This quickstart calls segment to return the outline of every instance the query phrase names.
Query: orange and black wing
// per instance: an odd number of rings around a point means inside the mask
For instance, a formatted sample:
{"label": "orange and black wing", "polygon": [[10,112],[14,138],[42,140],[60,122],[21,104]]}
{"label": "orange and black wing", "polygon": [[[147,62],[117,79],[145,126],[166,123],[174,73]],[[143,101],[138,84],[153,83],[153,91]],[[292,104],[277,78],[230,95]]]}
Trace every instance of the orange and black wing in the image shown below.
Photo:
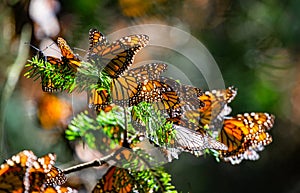
{"label": "orange and black wing", "polygon": [[108,45],[106,39],[100,32],[93,30],[90,33],[90,46],[88,56],[88,60],[90,63],[94,63],[102,70],[108,74],[111,78],[116,78],[123,74],[132,64],[135,56],[139,50],[146,46],[149,40],[149,37],[145,35],[132,35],[124,37]]}
{"label": "orange and black wing", "polygon": [[53,165],[55,161],[55,155],[50,153],[38,159],[31,151],[25,150],[7,160],[1,165],[0,172],[0,192],[43,192],[47,186],[56,186],[65,183],[66,178],[62,171],[55,167]]}
{"label": "orange and black wing", "polygon": [[55,155],[53,154],[48,154],[40,158],[33,162],[32,166],[29,171],[29,183],[30,185],[29,192],[38,192],[42,191],[45,187],[45,185],[47,174],[51,169],[53,165],[55,162]]}
{"label": "orange and black wing", "polygon": [[193,86],[182,84],[177,81],[167,77],[160,77],[160,80],[171,87],[177,94],[180,100],[180,103],[176,106],[168,111],[168,113],[171,118],[180,117],[182,116],[183,112],[190,110],[195,110],[200,108],[204,106],[204,103],[202,102],[200,97],[204,94],[203,93],[200,88],[197,88]]}
{"label": "orange and black wing", "polygon": [[43,169],[45,170],[43,171],[46,175],[44,183],[47,186],[55,186],[64,184],[66,181],[66,177],[62,170],[54,166],[56,158],[56,155],[52,153],[48,153],[50,154],[45,155],[40,158],[38,158],[35,170],[37,171]]}
{"label": "orange and black wing", "polygon": [[101,90],[93,89],[89,91],[88,96],[89,108],[91,108],[97,111],[98,112],[105,109],[110,106],[111,102],[110,96],[107,90]]}
{"label": "orange and black wing", "polygon": [[29,171],[29,176],[30,192],[38,191],[42,191],[48,186],[55,186],[64,184],[66,181],[66,177],[64,173],[58,168],[54,166],[56,158],[55,154],[50,153],[48,154],[43,156],[39,158],[35,161],[33,162],[32,167]]}
{"label": "orange and black wing", "polygon": [[36,158],[32,151],[25,150],[15,155],[11,157],[13,158],[8,159],[1,165],[0,170],[0,192],[8,192],[6,193],[15,192],[23,192],[28,191],[30,187],[29,180],[29,171],[28,171],[32,166],[32,164]]}
{"label": "orange and black wing", "polygon": [[115,166],[113,166],[109,168],[109,169],[99,181],[93,190],[92,193],[127,193],[132,192],[133,188],[133,179],[128,170],[127,170],[123,168],[118,168]]}
{"label": "orange and black wing", "polygon": [[70,68],[76,72],[78,67],[82,66],[81,65],[81,61],[78,57],[72,50],[65,40],[63,38],[59,37],[58,36],[57,43],[59,48],[60,48],[62,56],[61,60],[62,60],[64,64],[69,66]]}
{"label": "orange and black wing", "polygon": [[108,40],[106,38],[99,30],[95,29],[90,29],[89,32],[89,46],[90,52],[87,54],[92,54],[91,50],[95,45],[102,46],[100,45],[104,46],[100,49],[104,50],[109,44]]}
{"label": "orange and black wing", "polygon": [[125,106],[130,106],[132,105],[128,103],[139,91],[139,89],[140,85],[144,83],[145,81],[157,79],[163,71],[165,71],[167,67],[167,65],[162,63],[149,63],[151,64],[146,64],[129,70],[125,72],[122,76],[116,79],[113,79],[111,85],[111,90],[112,102],[118,105]]}
{"label": "orange and black wing", "polygon": [[137,94],[130,98],[129,104],[132,106],[132,105],[136,105],[141,102],[144,102],[153,103],[154,107],[159,110],[169,110],[179,104],[180,102],[179,96],[177,94],[170,86],[160,81],[154,80],[148,80],[150,81],[145,81],[140,84],[138,90]]}
{"label": "orange and black wing", "polygon": [[272,137],[266,132],[273,127],[275,117],[273,115],[266,113],[247,113],[243,114],[239,114],[233,117],[228,117],[224,119],[224,123],[219,135],[219,141],[227,146],[228,150],[220,151],[220,157],[226,161],[230,161],[232,164],[236,164],[240,163],[243,159],[254,160],[258,160],[259,156],[256,151],[261,151],[264,147],[272,142]]}
{"label": "orange and black wing", "polygon": [[219,130],[220,125],[225,115],[227,115],[231,109],[226,105],[229,103],[234,99],[237,93],[237,91],[234,87],[230,87],[225,90],[215,90],[203,92],[205,93],[199,97],[199,100],[205,104],[204,106],[195,110],[189,110],[185,112],[184,113],[183,117],[194,122],[198,122],[200,127],[208,126],[213,130]]}
{"label": "orange and black wing", "polygon": [[57,186],[54,187],[50,186],[46,188],[42,193],[77,193],[78,191],[69,187]]}
{"label": "orange and black wing", "polygon": [[110,96],[107,90],[98,90],[94,89],[89,92],[89,107],[94,109],[98,111],[107,107],[112,103],[122,106],[131,106],[137,104],[137,103],[132,102],[138,93],[142,83],[147,80],[151,80],[159,77],[159,76],[167,67],[167,65],[162,63],[151,63],[131,69],[126,72],[122,76],[118,78],[112,79],[110,90],[111,94]]}

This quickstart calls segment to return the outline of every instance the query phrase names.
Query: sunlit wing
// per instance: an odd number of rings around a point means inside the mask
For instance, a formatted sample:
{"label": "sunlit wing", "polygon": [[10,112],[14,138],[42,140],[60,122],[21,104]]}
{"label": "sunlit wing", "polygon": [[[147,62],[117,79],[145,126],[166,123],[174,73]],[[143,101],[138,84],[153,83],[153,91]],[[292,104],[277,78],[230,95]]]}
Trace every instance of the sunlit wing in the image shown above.
{"label": "sunlit wing", "polygon": [[71,68],[76,71],[77,71],[77,68],[81,66],[81,61],[78,56],[74,53],[70,47],[64,39],[60,37],[58,37],[57,42],[59,48],[60,48],[62,56],[61,60]]}
{"label": "sunlit wing", "polygon": [[203,92],[205,93],[199,97],[200,101],[204,102],[206,104],[202,107],[195,110],[189,110],[185,112],[184,113],[183,117],[196,123],[199,123],[199,126],[204,127],[204,126],[208,126],[214,131],[218,131],[220,126],[221,123],[222,125],[223,118],[228,114],[228,110],[230,113],[230,109],[231,108],[226,105],[231,102],[235,97],[237,93],[237,90],[233,87],[229,87],[225,90],[215,90]]}
{"label": "sunlit wing", "polygon": [[115,166],[111,166],[108,170],[104,175],[98,182],[96,186],[94,188],[92,192],[93,193],[128,193],[132,191],[134,185],[133,184],[134,179],[133,178],[129,173],[129,171],[123,168],[118,168]]}
{"label": "sunlit wing", "polygon": [[273,127],[275,116],[267,113],[245,113],[243,114],[239,114],[233,117],[228,117],[224,119],[224,123],[219,135],[219,141],[227,146],[229,150],[221,151],[220,157],[226,161],[230,161],[232,164],[236,164],[240,163],[243,159],[254,160],[259,158],[257,152],[262,150],[264,146],[269,145],[272,141],[272,136],[266,132]]}
{"label": "sunlit wing", "polygon": [[158,77],[167,67],[167,65],[162,63],[152,63],[133,68],[127,71],[123,75],[118,78],[112,79],[111,86],[110,91],[111,89],[111,95],[109,95],[107,90],[100,90],[96,91],[94,88],[89,94],[89,104],[90,108],[94,108],[98,111],[107,107],[110,103],[114,103],[121,106],[130,106],[134,105],[138,103],[138,101],[134,101],[134,99],[138,93],[140,88],[144,81],[154,79]]}
{"label": "sunlit wing", "polygon": [[7,160],[1,165],[0,170],[0,190],[4,192],[45,192],[49,193],[70,192],[77,192],[67,187],[62,187],[56,186],[65,183],[66,179],[65,175],[60,169],[53,166],[54,165],[56,156],[50,153],[42,157],[38,158],[34,155],[32,151],[24,150],[11,158]]}
{"label": "sunlit wing", "polygon": [[113,78],[117,78],[125,72],[132,65],[134,58],[138,51],[139,51],[148,44],[149,37],[145,35],[132,35],[124,37],[110,44],[108,42],[102,33],[92,28],[89,35],[90,42],[90,46],[88,56],[88,62],[93,63],[106,73]]}
{"label": "sunlit wing", "polygon": [[168,111],[168,113],[171,118],[177,117],[181,117],[184,112],[190,110],[195,110],[203,107],[204,106],[204,102],[202,102],[200,97],[204,94],[203,93],[200,88],[197,88],[193,86],[189,85],[182,84],[177,81],[167,77],[160,77],[160,81],[161,81],[168,85],[175,91],[179,98],[180,102],[179,104]]}

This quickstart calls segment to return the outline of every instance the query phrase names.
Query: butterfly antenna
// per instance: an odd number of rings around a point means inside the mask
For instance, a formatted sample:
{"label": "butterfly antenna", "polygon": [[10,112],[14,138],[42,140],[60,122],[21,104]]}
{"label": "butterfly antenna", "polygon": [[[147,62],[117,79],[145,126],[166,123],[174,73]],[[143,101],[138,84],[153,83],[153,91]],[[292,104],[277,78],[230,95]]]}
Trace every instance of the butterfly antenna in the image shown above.
{"label": "butterfly antenna", "polygon": [[37,51],[38,58],[45,58],[44,54],[43,53],[44,50],[42,50],[31,44],[27,42],[23,43],[26,45],[28,45],[32,48]]}
{"label": "butterfly antenna", "polygon": [[40,51],[42,51],[40,49],[34,46],[28,42],[23,43],[26,45],[28,45],[34,49],[39,52]]}
{"label": "butterfly antenna", "polygon": [[47,46],[42,50],[33,45],[28,42],[23,43],[27,45],[28,45],[34,49],[39,52],[43,52],[47,49],[51,47],[54,43],[53,41],[50,45]]}

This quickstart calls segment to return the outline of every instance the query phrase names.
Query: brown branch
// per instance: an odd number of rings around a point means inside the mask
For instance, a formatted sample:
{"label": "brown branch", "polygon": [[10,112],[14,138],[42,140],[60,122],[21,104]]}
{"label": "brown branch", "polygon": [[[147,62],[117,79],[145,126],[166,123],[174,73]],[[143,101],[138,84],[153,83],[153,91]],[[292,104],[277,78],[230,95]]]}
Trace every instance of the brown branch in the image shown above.
{"label": "brown branch", "polygon": [[89,168],[92,167],[97,167],[101,166],[105,164],[107,164],[108,161],[113,157],[114,157],[117,151],[113,153],[103,158],[102,158],[88,162],[80,164],[67,168],[62,171],[66,174],[67,174],[82,170],[83,169]]}
{"label": "brown branch", "polygon": [[108,164],[108,161],[113,160],[115,161],[114,157],[118,154],[124,149],[120,148],[114,152],[102,158],[98,159],[88,162],[80,164],[64,169],[63,171],[65,174],[69,174],[84,169],[92,167],[97,167],[101,166],[105,164]]}

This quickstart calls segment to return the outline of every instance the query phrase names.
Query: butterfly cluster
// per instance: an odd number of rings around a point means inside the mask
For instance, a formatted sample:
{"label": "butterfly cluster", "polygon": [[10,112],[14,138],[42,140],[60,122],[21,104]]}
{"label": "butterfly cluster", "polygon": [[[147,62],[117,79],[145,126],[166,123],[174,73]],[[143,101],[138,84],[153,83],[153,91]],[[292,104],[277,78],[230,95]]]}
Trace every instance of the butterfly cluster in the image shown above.
{"label": "butterfly cluster", "polygon": [[[39,58],[53,68],[56,74],[60,74],[60,76],[50,74],[45,72],[41,73],[42,87],[44,91],[51,92],[78,88],[78,90],[86,90],[88,94],[88,106],[98,113],[111,111],[114,106],[131,109],[131,123],[137,132],[149,140],[154,146],[159,147],[169,161],[177,157],[182,152],[187,152],[199,157],[208,150],[218,151],[218,158],[236,165],[243,160],[255,160],[259,158],[258,152],[263,150],[265,146],[272,142],[272,138],[268,131],[273,127],[275,116],[268,113],[247,113],[235,115],[230,115],[231,109],[229,105],[237,95],[237,89],[233,87],[218,90],[204,91],[194,86],[182,84],[175,80],[161,75],[168,68],[167,64],[161,63],[153,63],[137,66],[133,65],[135,55],[148,44],[150,38],[146,35],[130,35],[110,43],[104,35],[96,29],[90,29],[89,34],[89,46],[86,59],[82,59],[72,51],[70,47],[63,38],[58,38],[57,43],[62,55],[61,59],[41,54]],[[110,192],[116,182],[111,182],[116,174],[128,175],[126,171],[111,168],[99,182],[93,192]],[[145,120],[142,112],[150,113],[146,110],[138,110],[139,105],[144,103],[151,104],[151,111],[159,112],[164,118],[160,124],[152,127],[150,119]],[[130,192],[132,188],[125,179],[120,182],[125,183],[123,192]],[[61,80],[67,80],[69,76],[76,80],[73,84],[61,84]],[[124,133],[122,145],[128,147],[132,146]],[[162,128],[163,140],[155,135],[157,127]],[[118,125],[112,133],[117,133],[122,131]],[[31,71],[31,75],[37,72]],[[110,181],[110,185],[105,184]]]}
{"label": "butterfly cluster", "polygon": [[39,158],[36,157],[33,152],[28,150],[25,150],[21,152],[4,161],[4,162],[0,167],[0,192],[18,192],[31,193],[35,192],[50,193],[73,193],[77,192],[77,191],[69,187],[60,186],[65,183],[66,177],[62,170],[54,166],[55,161],[56,157],[55,154],[50,153]]}

